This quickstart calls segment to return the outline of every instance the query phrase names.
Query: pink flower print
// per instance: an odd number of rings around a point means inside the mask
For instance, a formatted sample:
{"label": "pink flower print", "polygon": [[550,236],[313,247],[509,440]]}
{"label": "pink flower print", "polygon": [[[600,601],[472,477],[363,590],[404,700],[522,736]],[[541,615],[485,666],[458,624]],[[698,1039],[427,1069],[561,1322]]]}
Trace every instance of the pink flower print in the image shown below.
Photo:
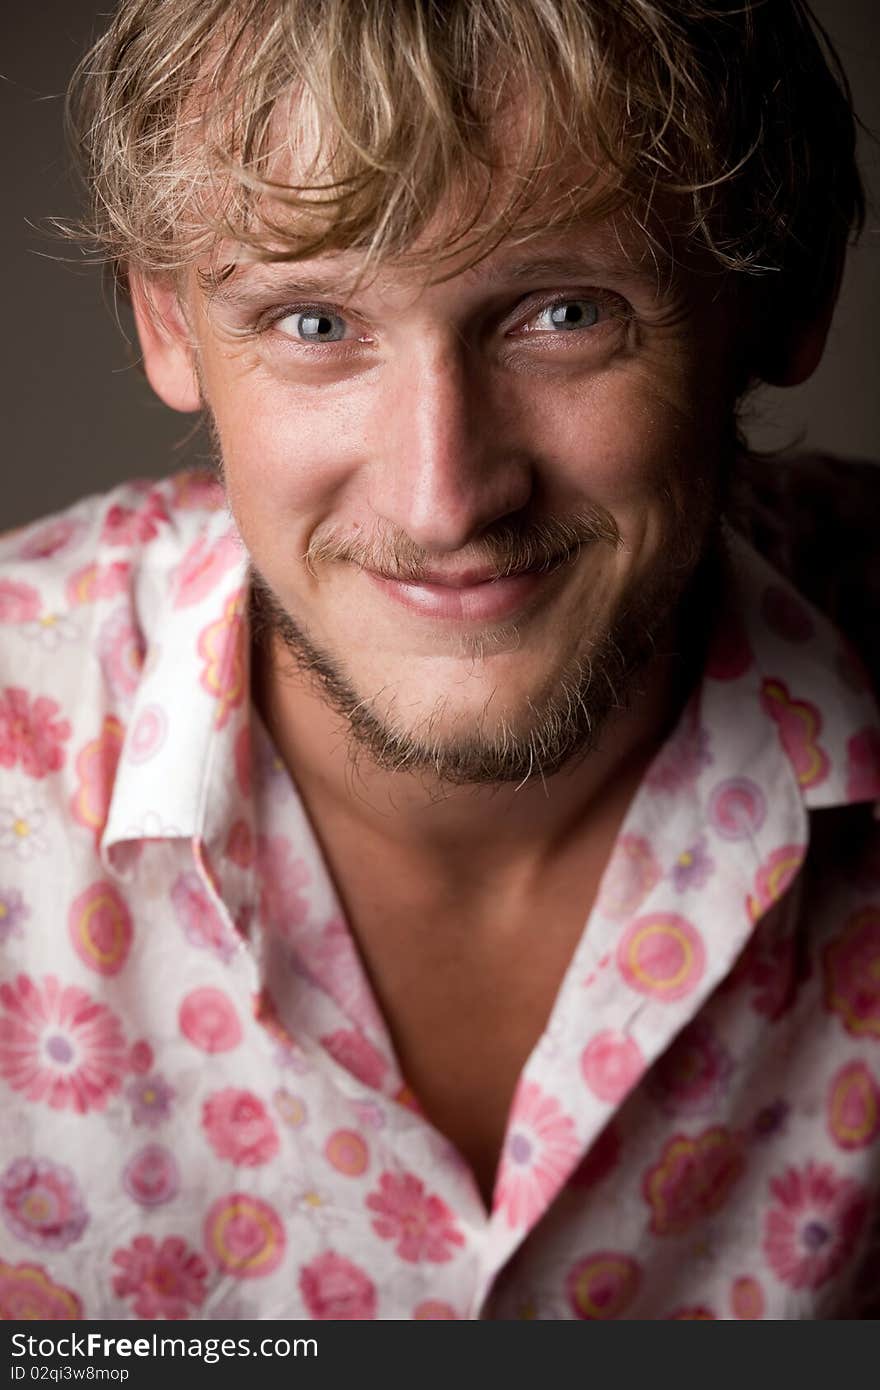
{"label": "pink flower print", "polygon": [[670,876],[677,892],[700,889],[705,885],[715,868],[715,861],[707,850],[707,839],[702,834],[693,844],[681,852],[674,864]]}
{"label": "pink flower print", "polygon": [[709,1023],[699,1017],[686,1027],[669,1049],[655,1064],[649,1076],[647,1087],[654,1100],[669,1114],[704,1114],[712,1111],[726,1089],[733,1067],[731,1059]]}
{"label": "pink flower print", "polygon": [[115,561],[105,565],[100,565],[93,562],[70,575],[65,586],[65,594],[70,605],[74,607],[113,597],[127,589],[130,581],[131,565],[128,561]]}
{"label": "pink flower print", "polygon": [[643,1191],[651,1212],[650,1230],[657,1235],[678,1235],[721,1208],[744,1169],[741,1140],[724,1127],[715,1127],[696,1136],[676,1135],[666,1145],[658,1163],[645,1173]]}
{"label": "pink flower print", "polygon": [[764,1226],[763,1250],[770,1266],[781,1281],[796,1289],[817,1289],[837,1273],[851,1255],[863,1228],[869,1209],[867,1194],[861,1185],[850,1179],[840,1178],[830,1166],[810,1162],[801,1169],[789,1168],[784,1175],[771,1181],[770,1187],[777,1204],[767,1210]]}
{"label": "pink flower print", "polygon": [[373,1230],[383,1239],[394,1241],[396,1253],[404,1260],[411,1263],[426,1261],[441,1263],[449,1261],[453,1256],[452,1246],[463,1246],[465,1237],[456,1228],[452,1212],[438,1196],[426,1193],[423,1183],[412,1174],[396,1174],[387,1171],[381,1175],[378,1189],[367,1196],[366,1205],[377,1216],[372,1222]]}
{"label": "pink flower print", "polygon": [[717,1316],[706,1304],[699,1304],[682,1307],[667,1315],[664,1320],[717,1320]]}
{"label": "pink flower print", "polygon": [[699,724],[697,701],[693,700],[682,715],[677,727],[655,758],[645,777],[645,784],[653,791],[671,794],[681,792],[693,786],[704,768],[712,764],[714,759],[711,749],[708,731]]}
{"label": "pink flower print", "polygon": [[366,1273],[351,1261],[333,1251],[326,1251],[301,1269],[299,1284],[301,1295],[311,1318],[315,1320],[370,1320],[376,1317],[377,1295],[375,1285]]}
{"label": "pink flower print", "polygon": [[534,1081],[520,1084],[512,1104],[493,1202],[494,1209],[503,1211],[510,1228],[529,1226],[550,1203],[568,1176],[581,1151],[572,1119],[564,1113],[556,1098],[546,1093]]}
{"label": "pink flower print", "polygon": [[709,821],[716,834],[725,839],[734,841],[753,838],[764,822],[767,806],[766,797],[760,786],[751,778],[741,776],[723,780],[713,788],[709,798],[707,813]]}
{"label": "pink flower print", "polygon": [[68,929],[72,946],[84,966],[105,977],[116,975],[124,967],[131,947],[133,935],[133,923],[125,901],[119,891],[111,882],[99,881],[92,884],[71,903],[68,915]]}
{"label": "pink flower print", "polygon": [[660,867],[650,843],[646,838],[632,834],[624,834],[619,837],[600,883],[596,904],[600,912],[616,921],[626,920],[637,910],[648,894],[662,876]]}
{"label": "pink flower print", "polygon": [[137,765],[148,761],[155,756],[164,743],[167,735],[169,722],[164,708],[160,704],[152,703],[144,706],[141,710],[132,726],[125,751],[128,761]]}
{"label": "pink flower print", "polygon": [[131,1300],[131,1308],[139,1318],[151,1320],[184,1320],[205,1301],[207,1268],[199,1254],[189,1248],[180,1236],[167,1236],[159,1246],[151,1235],[138,1235],[129,1247],[117,1249],[111,1258],[118,1271],[113,1278],[113,1290],[117,1298]]}
{"label": "pink flower print", "polygon": [[14,1266],[0,1260],[0,1320],[13,1321],[54,1320],[78,1320],[82,1318],[83,1309],[80,1300],[73,1291],[53,1283],[47,1271],[41,1266],[24,1263]]}
{"label": "pink flower print", "polygon": [[224,992],[212,986],[204,986],[188,993],[180,1005],[179,1022],[181,1031],[194,1046],[208,1053],[229,1052],[239,1045],[243,1036],[241,1024],[232,1002]]}
{"label": "pink flower print", "polygon": [[830,1087],[828,1099],[828,1129],[835,1142],[845,1150],[857,1150],[871,1146],[880,1134],[880,1086],[865,1063],[857,1060],[846,1064],[835,1076]]}
{"label": "pink flower print", "polygon": [[42,604],[39,592],[32,586],[26,583],[9,579],[0,579],[0,623],[9,624],[18,624],[36,621],[39,616]]}
{"label": "pink flower print", "polygon": [[366,990],[361,962],[347,926],[341,918],[336,917],[325,923],[319,932],[309,932],[296,942],[296,965],[338,1003],[346,1016],[367,1030],[374,1024],[375,1014],[371,997]]}
{"label": "pink flower print", "polygon": [[722,988],[734,988],[744,985],[752,991],[750,1002],[753,1008],[772,1022],[782,1017],[792,1006],[802,983],[809,978],[812,967],[808,954],[802,950],[799,938],[790,932],[783,935],[774,935],[771,929],[759,927],[749,940],[733,970]]}
{"label": "pink flower print", "polygon": [[680,915],[656,912],[635,918],[620,936],[617,952],[617,964],[622,976],[633,990],[666,1001],[675,1001],[693,992],[704,974],[706,959],[705,945],[700,931],[689,921]]}
{"label": "pink flower print", "polygon": [[129,1067],[136,1075],[145,1075],[152,1070],[154,1063],[154,1054],[151,1045],[144,1039],[139,1039],[132,1044],[129,1057]]}
{"label": "pink flower print", "polygon": [[25,774],[40,779],[64,766],[66,754],[63,744],[71,735],[71,724],[65,719],[58,719],[59,707],[57,702],[45,696],[32,697],[23,689],[8,686],[0,696],[0,766],[11,769],[20,762]]}
{"label": "pink flower print", "polygon": [[254,860],[254,837],[250,827],[245,820],[240,819],[235,821],[230,829],[224,853],[226,857],[241,868],[246,869],[250,867]]}
{"label": "pink flower print", "polygon": [[144,1076],[139,1076],[126,1087],[126,1094],[132,1104],[132,1120],[134,1124],[154,1127],[168,1118],[175,1093],[172,1087],[157,1073]]}
{"label": "pink flower print", "polygon": [[23,934],[23,924],[30,916],[30,910],[27,906],[20,892],[14,888],[0,889],[0,946],[13,936],[19,936]]}
{"label": "pink flower print", "polygon": [[79,1114],[104,1108],[110,1096],[120,1089],[127,1064],[127,1046],[118,1018],[77,986],[62,986],[54,976],[46,976],[41,987],[23,973],[13,983],[0,984],[0,1006],[5,1011],[0,1020],[0,1073],[14,1090],[22,1092],[28,1100],[41,1101],[56,1109],[71,1109]]}
{"label": "pink flower print", "polygon": [[179,1172],[175,1158],[169,1150],[157,1144],[149,1144],[134,1155],[123,1171],[123,1186],[134,1201],[145,1207],[159,1206],[173,1199],[179,1190]]}
{"label": "pink flower print", "polygon": [[614,1030],[602,1030],[592,1038],[583,1051],[581,1058],[581,1070],[587,1086],[599,1099],[616,1104],[629,1092],[644,1070],[644,1060],[638,1045],[634,1039]]}
{"label": "pink flower print", "polygon": [[854,802],[880,799],[880,729],[869,727],[852,736],[847,742],[847,774],[846,793],[849,801]]}
{"label": "pink flower print", "polygon": [[109,615],[99,631],[97,649],[104,677],[110,693],[119,701],[127,701],[137,688],[144,662],[145,648],[143,635],[136,626],[126,607]]}
{"label": "pink flower print", "polygon": [[227,572],[243,559],[242,544],[234,533],[228,533],[213,541],[200,535],[188,549],[178,567],[173,580],[175,592],[173,607],[177,609],[197,604],[211,592]]}
{"label": "pink flower print", "polygon": [[212,950],[221,960],[230,960],[235,953],[236,945],[218,911],[201,878],[195,870],[189,870],[178,875],[170,891],[171,901],[178,921],[187,939],[197,948]]}
{"label": "pink flower print", "polygon": [[78,1184],[70,1169],[43,1159],[26,1157],[15,1160],[0,1177],[0,1213],[7,1227],[21,1240],[31,1245],[48,1250],[61,1250],[78,1240],[84,1232],[89,1219]]}
{"label": "pink flower print", "polygon": [[451,1305],[437,1300],[424,1300],[413,1309],[412,1320],[458,1320],[458,1315]]}
{"label": "pink flower print", "polygon": [[244,591],[240,590],[227,597],[221,617],[207,625],[198,636],[197,650],[204,663],[200,678],[201,687],[218,700],[214,726],[219,730],[225,726],[233,710],[242,704],[248,691],[247,642],[244,618]]}
{"label": "pink flower print", "polygon": [[361,1176],[366,1170],[369,1164],[369,1151],[365,1140],[357,1131],[341,1129],[333,1132],[324,1144],[324,1154],[327,1160],[336,1171],[346,1176],[353,1177]]}
{"label": "pink flower print", "polygon": [[124,726],[114,715],[105,716],[100,734],[83,746],[76,758],[75,770],[78,781],[77,790],[71,802],[71,811],[75,822],[92,831],[97,848],[107,821],[114,782],[125,733]]}
{"label": "pink flower print", "polygon": [[310,880],[310,872],[304,860],[294,855],[292,843],[284,836],[267,837],[260,834],[257,838],[257,873],[260,884],[260,911],[266,926],[283,932],[304,922],[308,914],[308,901],[298,891]]}
{"label": "pink flower print", "polygon": [[761,688],[761,706],[777,725],[780,741],[802,788],[814,787],[826,779],[830,768],[829,758],[818,741],[823,725],[822,714],[814,704],[792,698],[786,683],[777,679],[765,679]]}
{"label": "pink flower print", "polygon": [[365,1085],[376,1090],[380,1089],[388,1066],[386,1058],[361,1034],[353,1030],[338,1030],[332,1034],[323,1036],[320,1041],[331,1056],[342,1066],[354,1075]]}
{"label": "pink flower print", "polygon": [[638,1263],[628,1255],[614,1251],[602,1251],[588,1255],[573,1266],[566,1277],[566,1291],[571,1309],[575,1317],[584,1320],[613,1320],[619,1317],[633,1301],[641,1285],[642,1271]]}
{"label": "pink flower print", "polygon": [[736,1279],[732,1285],[730,1299],[732,1312],[735,1318],[742,1320],[757,1320],[763,1317],[765,1309],[765,1300],[763,1290],[759,1281],[752,1276],[743,1276]]}
{"label": "pink flower print", "polygon": [[609,1123],[594,1142],[584,1158],[569,1179],[569,1186],[582,1192],[591,1189],[605,1180],[616,1167],[619,1161],[621,1149],[620,1137],[617,1129],[613,1123]]}
{"label": "pink flower print", "polygon": [[787,845],[775,849],[756,872],[754,891],[747,900],[747,908],[751,921],[756,922],[777,902],[781,899],[793,881],[804,859],[805,847],[800,845]]}
{"label": "pink flower print", "polygon": [[106,514],[100,538],[105,544],[130,546],[150,541],[158,535],[159,525],[168,522],[169,518],[163,498],[158,490],[150,490],[139,507],[131,508],[118,504],[113,505]]}
{"label": "pink flower print", "polygon": [[38,526],[27,535],[18,552],[20,557],[27,560],[46,559],[75,544],[84,533],[85,527],[83,521],[61,516]]}
{"label": "pink flower print", "polygon": [[240,1279],[262,1278],[275,1271],[284,1257],[286,1242],[285,1230],[276,1211],[261,1199],[243,1193],[232,1193],[217,1200],[208,1211],[204,1226],[204,1243],[217,1267],[227,1274]]}
{"label": "pink flower print", "polygon": [[847,1032],[855,1036],[880,1039],[880,907],[868,906],[858,911],[848,919],[841,933],[826,946],[823,959],[825,990],[824,1002],[829,1011],[837,1014]]}
{"label": "pink flower print", "polygon": [[238,1166],[256,1167],[267,1162],[278,1153],[280,1145],[276,1128],[263,1102],[252,1092],[229,1088],[213,1094],[205,1101],[202,1112],[202,1125],[207,1138],[218,1157],[228,1159]]}

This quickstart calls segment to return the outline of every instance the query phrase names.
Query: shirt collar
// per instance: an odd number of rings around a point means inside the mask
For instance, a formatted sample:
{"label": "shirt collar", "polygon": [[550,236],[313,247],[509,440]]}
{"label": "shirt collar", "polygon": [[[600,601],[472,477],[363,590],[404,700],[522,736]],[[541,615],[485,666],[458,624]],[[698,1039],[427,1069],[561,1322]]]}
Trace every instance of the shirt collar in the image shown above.
{"label": "shirt collar", "polygon": [[161,575],[146,574],[139,579],[135,600],[147,652],[128,720],[100,849],[106,869],[125,876],[127,864],[147,840],[182,838],[207,847],[209,862],[218,861],[237,819],[247,819],[249,798],[248,740],[250,671],[247,614],[247,554],[227,511],[211,513],[175,566]]}

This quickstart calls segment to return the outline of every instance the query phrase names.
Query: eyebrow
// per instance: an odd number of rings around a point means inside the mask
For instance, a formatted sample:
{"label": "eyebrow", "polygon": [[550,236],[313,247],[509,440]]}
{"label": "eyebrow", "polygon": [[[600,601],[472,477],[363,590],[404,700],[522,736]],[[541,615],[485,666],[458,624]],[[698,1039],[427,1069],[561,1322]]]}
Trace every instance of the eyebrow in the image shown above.
{"label": "eyebrow", "polygon": [[[493,286],[505,283],[567,279],[594,279],[611,283],[647,282],[659,290],[662,276],[660,264],[651,256],[639,263],[620,254],[607,257],[586,256],[578,251],[492,264],[481,262],[460,273]],[[277,268],[285,263],[275,262],[267,273],[240,274],[238,265],[232,265],[215,277],[205,278],[208,305],[242,306],[263,295],[271,294],[286,298],[344,298],[353,291],[343,288],[345,277],[337,273],[316,271],[302,278]]]}

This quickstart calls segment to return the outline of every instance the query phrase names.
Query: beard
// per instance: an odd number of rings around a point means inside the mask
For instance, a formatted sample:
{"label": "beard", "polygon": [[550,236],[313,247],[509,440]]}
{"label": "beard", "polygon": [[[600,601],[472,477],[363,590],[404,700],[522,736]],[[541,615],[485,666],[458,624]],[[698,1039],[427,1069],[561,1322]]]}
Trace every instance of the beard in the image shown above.
{"label": "beard", "polygon": [[[580,761],[595,749],[611,715],[627,709],[640,690],[639,678],[675,627],[688,633],[687,653],[677,672],[679,686],[687,690],[702,658],[702,644],[713,599],[719,509],[707,495],[698,507],[691,496],[686,519],[673,505],[676,518],[665,550],[625,596],[604,631],[593,637],[543,689],[528,699],[517,717],[489,717],[488,701],[482,713],[448,729],[443,699],[412,725],[397,719],[393,705],[381,710],[378,694],[358,689],[339,658],[314,643],[304,625],[285,606],[253,563],[249,571],[253,642],[274,654],[279,645],[324,701],[340,716],[353,760],[362,754],[383,771],[420,774],[444,784],[482,786],[543,780]],[[587,545],[623,545],[615,520],[602,508],[592,508],[571,518],[507,520],[489,529],[468,550],[468,559],[492,567],[495,578],[574,565]],[[323,564],[350,563],[390,578],[418,582],[429,569],[431,556],[402,533],[381,533],[368,542],[330,534],[312,541],[304,561],[315,576]],[[461,654],[479,662],[498,648],[517,645],[516,623],[461,640]]]}

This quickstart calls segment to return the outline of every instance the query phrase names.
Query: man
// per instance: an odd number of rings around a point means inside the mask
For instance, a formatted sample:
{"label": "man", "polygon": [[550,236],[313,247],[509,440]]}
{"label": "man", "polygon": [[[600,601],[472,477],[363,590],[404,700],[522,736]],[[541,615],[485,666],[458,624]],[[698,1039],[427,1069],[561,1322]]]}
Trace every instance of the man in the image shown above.
{"label": "man", "polygon": [[5,541],[3,579],[0,1068],[4,1097],[0,1303],[6,1316],[172,1318],[717,1318],[861,1316],[867,1306],[877,1182],[880,913],[871,803],[880,795],[878,711],[862,668],[838,631],[732,528],[742,484],[734,411],[750,384],[803,381],[820,359],[847,236],[861,209],[851,114],[800,0],[763,4],[475,3],[126,0],[80,73],[78,136],[88,162],[100,245],[133,305],[148,379],[166,405],[210,417],[222,485],[190,474],[92,499]]}

